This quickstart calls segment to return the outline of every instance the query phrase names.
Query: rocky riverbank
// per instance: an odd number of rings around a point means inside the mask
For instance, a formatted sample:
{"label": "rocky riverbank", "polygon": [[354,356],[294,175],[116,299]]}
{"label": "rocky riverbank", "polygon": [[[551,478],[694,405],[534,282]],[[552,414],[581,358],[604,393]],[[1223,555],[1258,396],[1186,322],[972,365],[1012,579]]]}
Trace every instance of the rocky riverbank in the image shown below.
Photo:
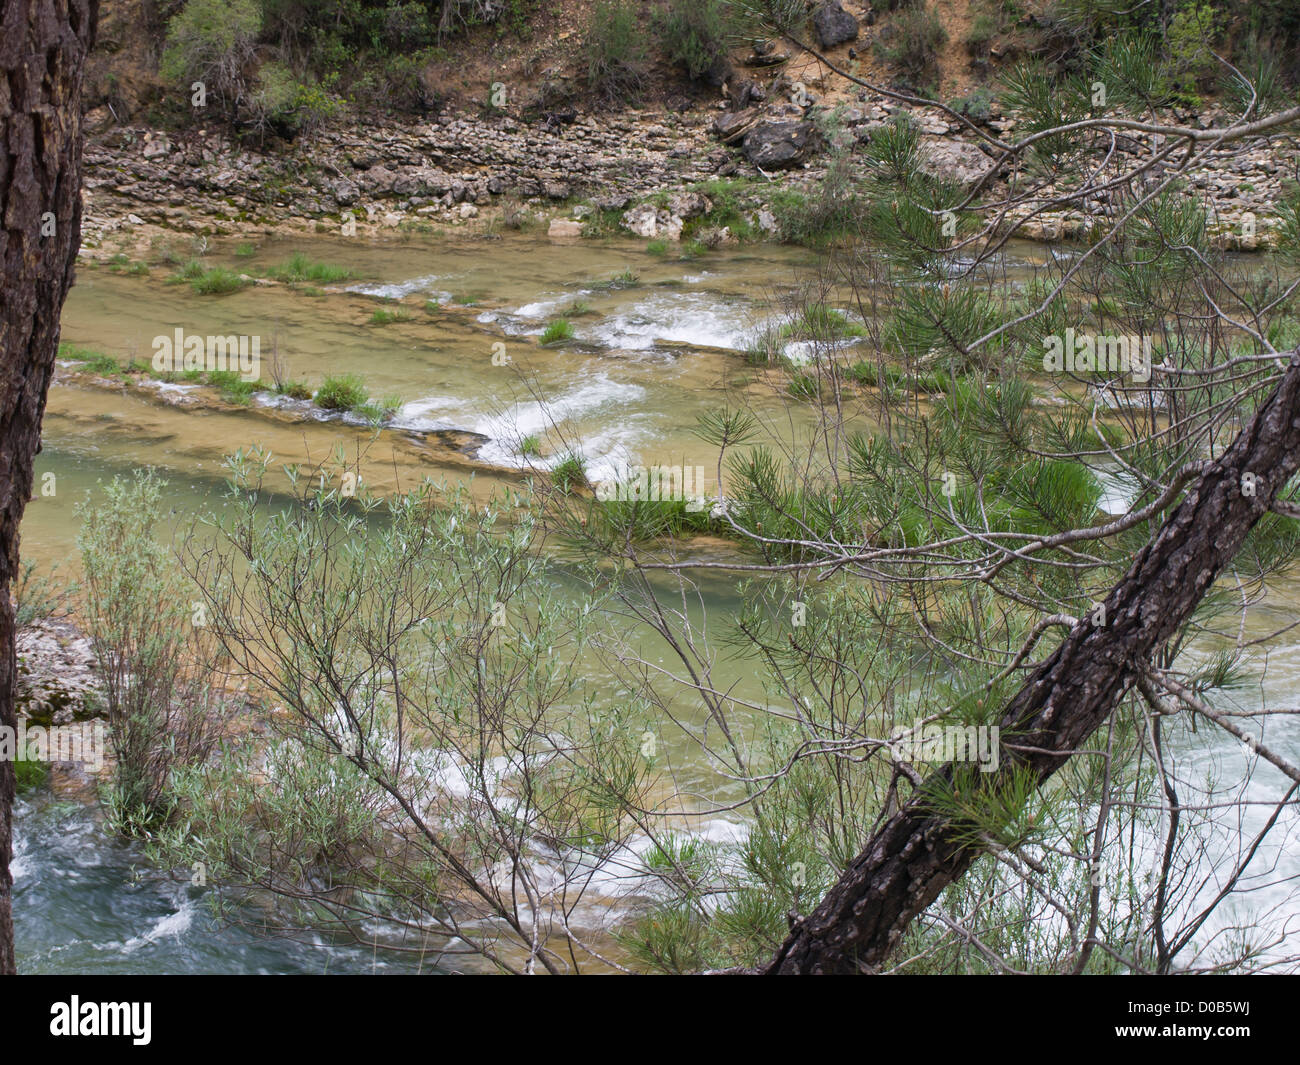
{"label": "rocky riverbank", "polygon": [[[167,132],[138,127],[101,129],[86,147],[85,254],[101,258],[142,232],[165,230],[208,236],[273,231],[337,231],[351,222],[359,234],[405,229],[473,228],[496,224],[540,224],[559,236],[579,236],[593,212],[613,212],[628,233],[676,240],[682,228],[661,203],[653,220],[640,207],[652,196],[685,192],[704,180],[750,178],[746,198],[755,230],[772,240],[783,238],[764,202],[765,190],[811,189],[824,173],[829,150],[825,129],[844,151],[857,152],[875,130],[909,108],[864,93],[797,106],[769,87],[746,81],[710,110],[564,114],[531,122],[506,114],[448,114],[429,122],[324,131],[277,151],[249,149],[215,128]],[[1291,163],[1263,142],[1243,150],[1226,148],[1186,175],[1193,189],[1203,191],[1210,205],[1212,238],[1219,247],[1251,250],[1272,244],[1274,208]],[[966,184],[996,165],[992,152],[968,131],[932,112],[915,112],[927,167]],[[1020,236],[1040,240],[1081,238],[1114,208],[1100,202],[1088,210],[1050,211],[1008,218]],[[1015,137],[1014,117],[990,117],[989,129],[1004,139]],[[1202,129],[1225,122],[1224,116],[1206,111],[1193,119]],[[811,120],[819,105],[832,122]],[[1135,139],[1129,153],[1147,150]],[[1003,169],[994,185],[1013,177]]]}

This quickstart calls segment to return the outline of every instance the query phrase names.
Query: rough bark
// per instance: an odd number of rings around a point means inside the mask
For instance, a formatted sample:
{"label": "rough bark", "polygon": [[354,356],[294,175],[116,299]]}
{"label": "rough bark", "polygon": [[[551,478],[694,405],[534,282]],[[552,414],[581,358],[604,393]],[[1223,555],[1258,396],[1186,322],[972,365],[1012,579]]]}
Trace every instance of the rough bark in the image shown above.
{"label": "rough bark", "polygon": [[[982,787],[998,788],[1018,764],[1045,781],[1079,749],[1121,701],[1152,656],[1188,619],[1204,594],[1240,549],[1246,537],[1300,465],[1300,353],[1296,351],[1276,389],[1229,448],[1200,478],[1105,599],[1104,627],[1083,618],[1010,700],[999,722],[1003,746],[1001,769],[982,778]],[[910,922],[966,871],[981,851],[970,843],[970,829],[943,816],[929,796],[954,778],[953,765],[936,772],[879,830],[812,914],[797,924],[764,973],[775,974],[873,972],[890,956]]]}
{"label": "rough bark", "polygon": [[[41,423],[58,344],[61,308],[72,281],[81,223],[81,89],[84,61],[94,37],[98,0],[4,0],[0,12],[0,726],[14,727],[15,632],[10,587],[19,563],[19,525],[32,490],[34,457],[39,449]],[[0,760],[0,973],[16,972],[11,905],[12,810],[15,782],[13,762]]]}

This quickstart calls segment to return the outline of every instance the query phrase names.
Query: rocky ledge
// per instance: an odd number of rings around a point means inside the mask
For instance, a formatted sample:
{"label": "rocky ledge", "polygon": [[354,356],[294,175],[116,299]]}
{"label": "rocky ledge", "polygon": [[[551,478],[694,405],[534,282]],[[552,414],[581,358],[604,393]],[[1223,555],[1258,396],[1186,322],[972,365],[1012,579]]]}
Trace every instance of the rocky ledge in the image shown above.
{"label": "rocky ledge", "polygon": [[[692,185],[712,178],[751,177],[779,187],[811,187],[823,174],[829,146],[856,153],[877,129],[910,109],[864,92],[829,109],[814,96],[801,106],[788,101],[778,80],[764,88],[754,81],[724,86],[725,98],[710,112],[633,111],[548,117],[531,123],[506,114],[448,115],[426,123],[320,132],[281,151],[255,151],[236,144],[222,131],[199,129],[176,133],[121,126],[101,132],[87,145],[85,239],[90,255],[112,231],[148,226],[207,235],[234,234],[253,229],[338,227],[353,222],[362,232],[430,225],[465,226],[520,210],[546,222],[579,206],[551,235],[578,236],[578,220],[595,209],[622,212],[623,227],[638,235],[677,239],[686,216],[658,206],[648,214],[643,202],[654,193],[689,193]],[[1262,142],[1213,154],[1206,165],[1185,176],[1211,203],[1211,236],[1219,247],[1253,250],[1273,243],[1274,214],[1286,173],[1283,156]],[[923,157],[932,171],[969,185],[997,164],[996,153],[959,124],[928,111],[911,114],[922,132]],[[1082,210],[1023,212],[1006,220],[1030,239],[1083,238],[1115,208],[1101,201]],[[1004,140],[1014,136],[1014,116],[989,116],[986,127]],[[1226,121],[1225,116],[1209,112],[1187,117],[1203,129]],[[1135,156],[1151,148],[1137,137],[1119,149]],[[762,226],[761,203],[755,203],[756,221],[774,238],[781,237],[775,226]],[[1004,168],[993,180],[995,188],[1012,176]]]}

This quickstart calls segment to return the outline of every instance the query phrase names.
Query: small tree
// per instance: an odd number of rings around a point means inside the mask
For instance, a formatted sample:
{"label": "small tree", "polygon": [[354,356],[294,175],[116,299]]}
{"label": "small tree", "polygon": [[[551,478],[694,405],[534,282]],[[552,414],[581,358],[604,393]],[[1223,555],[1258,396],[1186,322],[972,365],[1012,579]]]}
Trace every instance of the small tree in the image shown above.
{"label": "small tree", "polygon": [[203,83],[203,91],[214,94],[232,124],[249,93],[248,69],[254,58],[256,42],[262,28],[262,10],[257,0],[188,0],[183,10],[169,20],[166,47],[163,53],[161,67],[164,76],[188,89],[196,82]]}

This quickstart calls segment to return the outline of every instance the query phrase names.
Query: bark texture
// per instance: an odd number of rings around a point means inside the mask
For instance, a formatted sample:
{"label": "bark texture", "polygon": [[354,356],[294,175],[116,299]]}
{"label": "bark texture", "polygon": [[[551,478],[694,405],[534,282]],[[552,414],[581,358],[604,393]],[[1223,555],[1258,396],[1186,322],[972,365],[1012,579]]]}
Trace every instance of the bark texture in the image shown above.
{"label": "bark texture", "polygon": [[[1203,474],[1104,601],[1106,624],[1100,627],[1083,618],[1010,700],[999,722],[1003,746],[1000,770],[987,775],[981,786],[997,789],[1016,765],[1029,768],[1040,782],[1049,779],[1107,718],[1135,682],[1143,665],[1185,622],[1279,492],[1300,467],[1300,354],[1297,350],[1275,390],[1225,453]],[[941,788],[954,777],[953,765],[935,773],[878,831],[813,913],[797,924],[764,973],[795,974],[874,972],[888,959],[910,922],[966,871],[981,851],[969,843],[969,829],[936,812],[929,787]]]}
{"label": "bark texture", "polygon": [[[34,455],[39,451],[41,423],[58,344],[60,312],[71,282],[81,234],[81,87],[85,57],[93,41],[98,0],[5,0],[0,7],[0,724],[14,727],[15,633],[10,588],[19,562],[19,526],[32,490]],[[13,762],[0,760],[0,975],[15,972],[11,895],[12,811],[15,783]]]}

